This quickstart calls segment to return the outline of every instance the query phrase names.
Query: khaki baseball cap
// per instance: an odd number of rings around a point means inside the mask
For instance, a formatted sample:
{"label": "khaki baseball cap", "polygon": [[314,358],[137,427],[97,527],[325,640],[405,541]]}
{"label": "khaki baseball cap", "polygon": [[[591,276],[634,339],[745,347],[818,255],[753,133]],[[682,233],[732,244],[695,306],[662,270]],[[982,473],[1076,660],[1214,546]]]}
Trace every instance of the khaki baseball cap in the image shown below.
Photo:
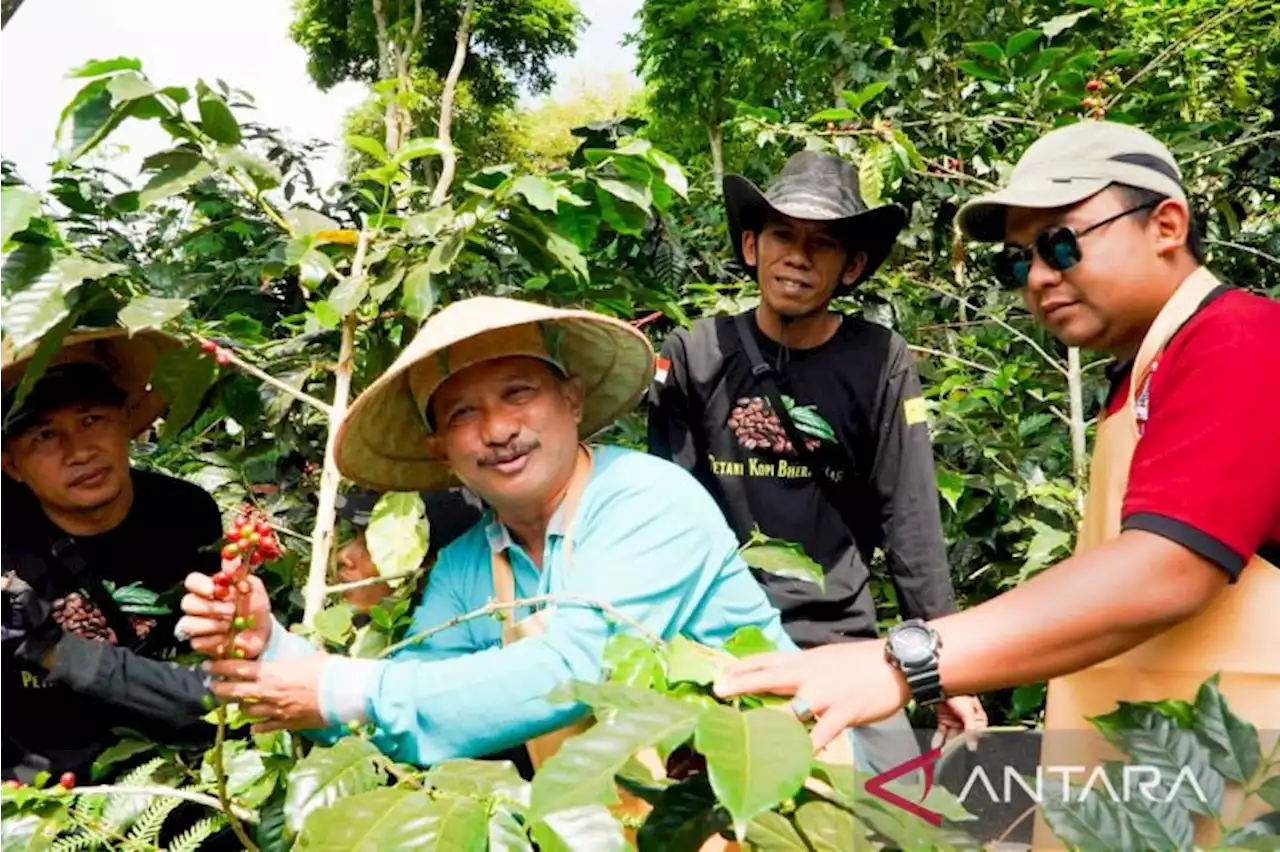
{"label": "khaki baseball cap", "polygon": [[1085,120],[1052,131],[1032,144],[1017,163],[1007,186],[995,192],[970,200],[958,212],[960,229],[973,239],[985,242],[1003,242],[1005,214],[1008,207],[1049,209],[1077,204],[1115,183],[1149,190],[1188,203],[1181,184],[1182,174],[1170,151],[1152,135],[1133,126],[1109,121]]}

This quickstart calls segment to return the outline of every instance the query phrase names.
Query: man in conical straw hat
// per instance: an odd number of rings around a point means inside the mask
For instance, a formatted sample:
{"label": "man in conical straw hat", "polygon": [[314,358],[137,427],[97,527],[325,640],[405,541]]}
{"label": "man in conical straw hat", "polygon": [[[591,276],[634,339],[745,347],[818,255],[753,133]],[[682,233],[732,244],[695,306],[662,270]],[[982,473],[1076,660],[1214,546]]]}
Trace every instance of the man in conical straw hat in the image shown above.
{"label": "man in conical straw hat", "polygon": [[217,555],[200,552],[221,537],[218,506],[203,489],[171,477],[131,467],[129,441],[152,424],[169,402],[148,385],[157,357],[180,344],[165,334],[110,328],[68,334],[43,371],[26,382],[41,341],[14,352],[6,339],[3,355],[4,416],[3,439],[4,494],[3,571],[5,683],[4,778],[28,782],[39,772],[76,773],[86,780],[96,757],[117,738],[111,730],[124,724],[170,742],[179,737],[208,738],[208,727],[200,720],[208,694],[203,674],[167,662],[187,647],[173,633],[174,615],[134,614],[117,604],[104,582],[123,587],[136,583],[157,595],[179,585],[189,570],[217,567]]}
{"label": "man in conical straw hat", "polygon": [[[679,635],[716,647],[742,627],[755,626],[779,648],[794,650],[774,609],[738,554],[738,542],[708,495],[684,469],[639,451],[584,443],[634,406],[650,384],[655,355],[644,334],[615,319],[579,310],[561,310],[509,299],[482,297],[457,302],[433,316],[391,368],[357,399],[341,427],[335,454],[343,475],[366,487],[387,491],[420,491],[466,485],[491,507],[477,524],[440,553],[413,618],[414,634],[490,603],[548,595],[570,598],[509,613],[505,620],[474,619],[442,631],[386,660],[350,659],[319,653],[272,618],[259,583],[251,605],[258,624],[234,640],[248,658],[213,662],[216,694],[227,700],[254,699],[245,710],[263,719],[263,728],[326,729],[354,722],[373,723],[377,744],[396,759],[427,766],[449,758],[485,755],[525,743],[536,767],[587,712],[583,707],[547,700],[548,693],[567,680],[599,680],[606,641],[630,622],[666,639]],[[209,578],[192,576],[183,623],[199,649],[222,656],[233,604],[213,600]],[[607,603],[621,619],[584,600]]]}

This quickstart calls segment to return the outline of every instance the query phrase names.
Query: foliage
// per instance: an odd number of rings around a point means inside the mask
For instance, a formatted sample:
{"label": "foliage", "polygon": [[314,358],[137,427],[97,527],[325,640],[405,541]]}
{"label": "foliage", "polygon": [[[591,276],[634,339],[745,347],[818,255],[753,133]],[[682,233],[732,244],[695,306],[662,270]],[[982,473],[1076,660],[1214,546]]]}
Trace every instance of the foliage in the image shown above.
{"label": "foliage", "polygon": [[[379,46],[374,7],[385,7],[388,30],[395,32],[410,30],[416,14],[432,25],[421,28],[421,41],[415,46],[413,66],[434,72],[435,77],[443,80],[454,58],[454,23],[458,20],[463,3],[452,0],[417,0],[413,3],[385,1],[378,3],[349,0],[306,0],[298,5],[292,32],[293,39],[307,51],[309,73],[323,91],[346,79],[374,83],[387,78],[386,70],[379,68]],[[573,51],[575,35],[585,21],[572,0],[487,0],[477,3],[472,38],[475,47],[462,77],[469,83],[477,103],[486,108],[513,102],[518,83],[537,93],[551,86],[550,60]]]}

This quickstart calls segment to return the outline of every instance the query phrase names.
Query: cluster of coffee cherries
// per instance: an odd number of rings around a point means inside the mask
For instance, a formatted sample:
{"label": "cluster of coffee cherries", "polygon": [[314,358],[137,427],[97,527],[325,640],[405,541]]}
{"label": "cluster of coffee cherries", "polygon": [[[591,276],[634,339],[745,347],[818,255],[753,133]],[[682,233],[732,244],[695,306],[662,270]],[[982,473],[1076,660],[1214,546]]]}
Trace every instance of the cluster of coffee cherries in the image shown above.
{"label": "cluster of coffee cherries", "polygon": [[225,569],[214,577],[215,584],[221,588],[230,588],[236,581],[234,574],[229,575],[225,568],[239,560],[240,566],[257,567],[265,561],[273,561],[281,557],[282,551],[274,530],[261,511],[247,506],[241,508],[238,518],[228,527],[224,534],[226,543],[221,552]]}
{"label": "cluster of coffee cherries", "polygon": [[[69,771],[62,774],[56,787],[53,792],[72,790],[76,785],[76,778],[75,773]],[[16,790],[23,789],[26,785],[19,781],[11,779],[4,782],[4,788],[10,790]],[[41,783],[37,780],[37,786]]]}
{"label": "cluster of coffee cherries", "polygon": [[254,627],[254,616],[247,611],[252,591],[248,576],[258,565],[279,559],[283,551],[265,514],[251,506],[243,506],[237,517],[224,533],[226,543],[221,552],[223,566],[213,577],[215,599],[221,600],[236,599],[237,613],[233,620],[229,645],[232,656],[242,656],[242,652],[233,646],[235,633]]}
{"label": "cluster of coffee cherries", "polygon": [[216,363],[220,366],[226,366],[230,361],[230,351],[209,340],[202,341],[201,348],[208,353],[214,355]]}

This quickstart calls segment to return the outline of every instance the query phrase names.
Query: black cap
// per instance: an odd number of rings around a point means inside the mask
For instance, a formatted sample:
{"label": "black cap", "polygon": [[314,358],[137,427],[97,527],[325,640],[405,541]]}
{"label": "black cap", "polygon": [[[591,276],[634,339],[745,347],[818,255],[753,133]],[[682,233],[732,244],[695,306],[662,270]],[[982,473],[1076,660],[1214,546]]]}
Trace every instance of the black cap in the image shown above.
{"label": "black cap", "polygon": [[14,406],[18,392],[17,385],[4,393],[4,413],[3,433],[6,438],[17,436],[34,424],[40,415],[60,407],[73,404],[103,404],[122,407],[127,399],[127,393],[116,385],[106,367],[94,362],[69,362],[49,367],[15,411]]}
{"label": "black cap", "polygon": [[[429,556],[433,556],[472,527],[482,518],[484,511],[483,504],[462,489],[452,489],[442,492],[421,492],[427,515],[427,520],[430,525]],[[363,489],[354,489],[337,496],[337,512],[339,516],[363,530],[370,523],[372,511],[382,492]]]}

